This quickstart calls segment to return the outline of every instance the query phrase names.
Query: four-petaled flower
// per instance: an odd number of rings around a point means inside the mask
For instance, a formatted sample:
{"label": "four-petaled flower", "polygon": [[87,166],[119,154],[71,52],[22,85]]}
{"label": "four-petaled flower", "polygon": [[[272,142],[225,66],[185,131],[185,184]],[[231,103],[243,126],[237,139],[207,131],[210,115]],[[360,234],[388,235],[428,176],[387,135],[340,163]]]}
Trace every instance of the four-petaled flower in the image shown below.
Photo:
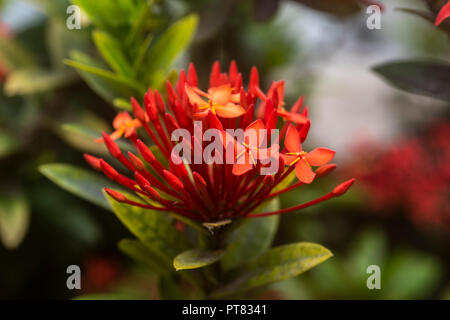
{"label": "four-petaled flower", "polygon": [[327,164],[333,159],[335,152],[329,149],[323,148],[317,148],[308,153],[302,150],[299,133],[295,127],[289,124],[285,139],[285,146],[288,152],[282,155],[285,163],[292,166],[295,165],[296,177],[302,182],[308,184],[312,182],[316,175],[312,169],[312,166],[322,166]]}

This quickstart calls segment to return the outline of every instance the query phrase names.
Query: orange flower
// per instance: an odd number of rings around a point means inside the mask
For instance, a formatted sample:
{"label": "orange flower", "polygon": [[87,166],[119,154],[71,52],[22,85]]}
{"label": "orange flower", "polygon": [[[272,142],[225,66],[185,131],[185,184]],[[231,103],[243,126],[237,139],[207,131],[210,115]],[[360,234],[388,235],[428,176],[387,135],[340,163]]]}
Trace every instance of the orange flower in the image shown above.
{"label": "orange flower", "polygon": [[285,147],[289,152],[281,155],[287,165],[295,165],[296,175],[299,180],[303,183],[309,184],[313,181],[316,175],[312,170],[312,166],[321,166],[327,164],[333,159],[335,152],[329,149],[323,148],[317,148],[309,153],[302,151],[299,134],[297,129],[293,125],[289,125],[285,139]]}
{"label": "orange flower", "polygon": [[246,128],[244,132],[245,140],[244,144],[236,143],[236,161],[233,165],[232,173],[237,176],[243,175],[252,169],[257,164],[257,160],[261,160],[270,159],[271,155],[276,155],[279,148],[279,144],[275,144],[268,148],[261,148],[265,140],[262,131],[266,128],[262,120],[256,120]]}
{"label": "orange flower", "polygon": [[[125,111],[117,114],[113,121],[113,128],[116,130],[112,134],[108,135],[115,141],[123,136],[127,138],[136,133],[136,129],[142,125],[138,119],[133,119],[129,114]],[[103,138],[99,138],[94,140],[97,142],[103,142],[104,140]]]}
{"label": "orange flower", "polygon": [[[197,112],[193,114],[195,118],[204,118],[210,109],[212,113],[224,118],[236,118],[242,116],[246,111],[240,104],[240,93],[233,93],[233,89],[230,84],[226,84],[216,87],[212,87],[208,89],[208,94],[195,87],[191,87],[186,83],[185,88],[190,103],[197,108]],[[208,100],[204,100],[202,97],[206,98]]]}

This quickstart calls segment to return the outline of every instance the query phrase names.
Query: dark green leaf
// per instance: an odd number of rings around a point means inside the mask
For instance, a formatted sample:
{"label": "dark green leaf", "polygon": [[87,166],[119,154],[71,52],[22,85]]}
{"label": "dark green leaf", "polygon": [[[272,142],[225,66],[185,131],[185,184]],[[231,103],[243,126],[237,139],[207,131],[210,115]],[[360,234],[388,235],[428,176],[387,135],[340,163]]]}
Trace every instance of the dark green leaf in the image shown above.
{"label": "dark green leaf", "polygon": [[144,264],[148,267],[154,272],[158,275],[166,275],[170,273],[170,269],[168,269],[165,263],[159,258],[148,248],[144,244],[138,240],[132,239],[122,239],[118,244],[118,246],[121,251],[135,260],[140,262]]}
{"label": "dark green leaf", "polygon": [[[279,216],[276,215],[260,219],[247,219],[238,229],[234,230],[230,236],[230,242],[227,248],[224,256],[221,260],[222,268],[226,271],[242,264],[266,251],[271,245],[279,224]],[[262,212],[278,210],[279,208],[279,202],[278,198],[273,199]]]}
{"label": "dark green leaf", "polygon": [[112,188],[118,188],[118,186],[109,180],[93,172],[72,165],[57,163],[53,164],[40,165],[39,170],[42,174],[62,188],[84,199],[109,210],[112,209],[102,193],[103,188],[107,187]]}
{"label": "dark green leaf", "polygon": [[450,102],[450,64],[443,61],[424,61],[412,60],[410,61],[403,61],[391,62],[380,65],[373,68],[374,71],[379,74],[397,88],[411,93],[418,94],[435,98]]}

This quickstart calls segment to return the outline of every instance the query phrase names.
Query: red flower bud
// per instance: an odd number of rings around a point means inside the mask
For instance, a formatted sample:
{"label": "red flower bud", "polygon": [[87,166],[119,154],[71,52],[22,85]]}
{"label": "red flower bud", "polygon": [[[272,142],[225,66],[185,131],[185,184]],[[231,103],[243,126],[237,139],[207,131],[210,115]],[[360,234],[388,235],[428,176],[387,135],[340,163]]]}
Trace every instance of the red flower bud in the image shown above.
{"label": "red flower bud", "polygon": [[340,196],[347,192],[348,189],[352,186],[355,181],[355,179],[353,178],[351,179],[346,181],[335,187],[332,192],[334,196]]}

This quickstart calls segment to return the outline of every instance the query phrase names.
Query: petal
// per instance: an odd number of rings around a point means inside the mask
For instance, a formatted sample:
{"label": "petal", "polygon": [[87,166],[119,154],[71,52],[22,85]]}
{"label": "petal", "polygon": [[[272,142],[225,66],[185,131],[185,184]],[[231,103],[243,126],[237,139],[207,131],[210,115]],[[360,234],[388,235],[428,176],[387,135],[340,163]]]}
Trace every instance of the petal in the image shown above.
{"label": "petal", "polygon": [[116,129],[117,129],[124,125],[130,121],[132,121],[132,119],[128,112],[124,111],[117,114],[113,121],[113,128]]}
{"label": "petal", "polygon": [[188,97],[189,101],[192,105],[196,105],[197,107],[201,107],[207,105],[208,103],[204,100],[195,92],[193,88],[186,84],[185,87],[185,91]]}
{"label": "petal", "polygon": [[259,147],[262,142],[263,142],[265,137],[264,136],[262,131],[261,130],[265,129],[265,126],[262,120],[257,120],[253,122],[245,129],[245,143],[249,145],[257,146]]}
{"label": "petal", "polygon": [[111,135],[110,133],[110,136],[112,140],[116,140],[120,138],[124,133],[125,131],[125,127],[122,127],[112,133]]}
{"label": "petal", "polygon": [[450,2],[449,2],[445,5],[444,5],[437,16],[436,20],[435,21],[435,26],[438,26],[445,20],[449,17],[450,17]]}
{"label": "petal", "polygon": [[298,131],[297,130],[293,125],[289,124],[286,135],[285,140],[285,146],[289,152],[295,153],[300,152],[301,152],[301,145]]}
{"label": "petal", "polygon": [[284,161],[286,165],[290,165],[293,162],[299,157],[297,156],[288,155],[284,154],[280,154],[281,157]]}
{"label": "petal", "polygon": [[211,96],[211,99],[214,104],[225,105],[230,101],[232,89],[230,85],[228,84],[217,87],[212,88],[208,91]]}
{"label": "petal", "polygon": [[300,160],[296,165],[295,169],[297,178],[302,182],[306,184],[307,184],[311,183],[314,179],[315,178],[315,174],[309,166],[302,160]]}
{"label": "petal", "polygon": [[277,144],[275,144],[268,148],[259,148],[257,153],[255,150],[255,155],[257,159],[262,160],[266,160],[272,158],[278,159],[279,155],[279,145]]}
{"label": "petal", "polygon": [[294,113],[289,113],[289,117],[288,115],[289,120],[297,124],[305,124],[308,120],[308,118],[300,114]]}
{"label": "petal", "polygon": [[308,162],[311,166],[321,166],[326,164],[330,162],[333,158],[335,154],[335,151],[325,148],[317,148],[306,155],[305,157]]}
{"label": "petal", "polygon": [[223,106],[216,106],[215,109],[217,115],[223,118],[236,118],[241,116],[246,112],[244,108],[243,109],[240,105],[236,105],[232,103],[228,103],[227,105]]}
{"label": "petal", "polygon": [[[239,158],[233,166],[232,173],[237,176],[243,175],[244,174],[253,169],[253,164],[250,162],[249,155],[247,152]],[[238,163],[238,161],[243,162],[245,163]]]}

